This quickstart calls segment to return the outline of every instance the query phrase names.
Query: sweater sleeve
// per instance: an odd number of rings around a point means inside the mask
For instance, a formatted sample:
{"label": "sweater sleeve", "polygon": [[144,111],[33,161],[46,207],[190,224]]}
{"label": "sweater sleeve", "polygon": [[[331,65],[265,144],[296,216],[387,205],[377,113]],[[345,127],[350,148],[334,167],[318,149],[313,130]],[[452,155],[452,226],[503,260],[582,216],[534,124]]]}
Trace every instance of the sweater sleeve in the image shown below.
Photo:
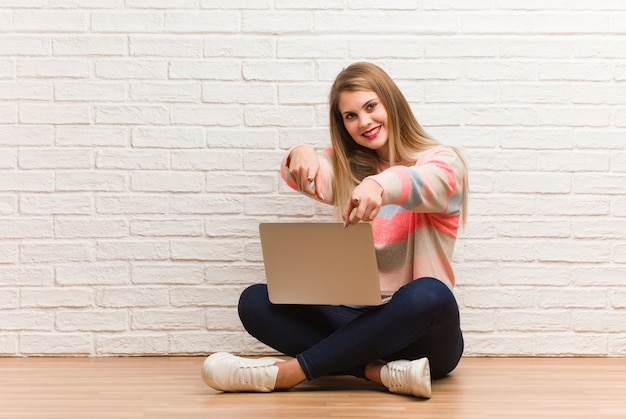
{"label": "sweater sleeve", "polygon": [[[316,197],[305,193],[305,195],[324,203],[331,204],[333,203],[333,196],[332,187],[333,175],[332,166],[330,160],[330,156],[332,153],[332,149],[328,148],[323,153],[318,153],[318,157],[320,165],[320,169],[321,185],[312,184],[313,189],[321,187],[322,193],[325,199],[323,202]],[[291,188],[297,191],[300,191],[297,185],[291,175],[288,169],[288,159],[290,154],[297,146],[291,148],[282,160],[280,168],[281,179]]]}
{"label": "sweater sleeve", "polygon": [[422,154],[413,166],[393,166],[376,175],[368,177],[379,183],[383,189],[383,205],[395,204],[411,211],[423,213],[439,213],[456,214],[460,213],[460,206],[463,190],[463,179],[466,175],[464,166],[455,152],[451,148],[439,147]]}

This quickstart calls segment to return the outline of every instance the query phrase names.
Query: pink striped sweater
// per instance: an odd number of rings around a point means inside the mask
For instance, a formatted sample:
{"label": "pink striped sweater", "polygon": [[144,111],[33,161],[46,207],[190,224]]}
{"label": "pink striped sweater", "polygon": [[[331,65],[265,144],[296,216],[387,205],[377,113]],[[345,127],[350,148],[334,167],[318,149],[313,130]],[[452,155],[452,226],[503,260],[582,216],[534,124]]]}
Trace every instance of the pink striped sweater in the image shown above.
{"label": "pink striped sweater", "polygon": [[[379,166],[379,173],[370,177],[383,187],[383,205],[373,224],[374,237],[382,291],[391,293],[415,279],[423,277],[432,277],[440,280],[452,288],[455,282],[451,261],[460,221],[460,206],[463,190],[463,179],[466,174],[464,166],[455,152],[448,147],[440,146],[421,153],[413,165]],[[328,203],[332,203],[332,167],[328,156],[333,150],[328,150],[320,157],[321,182],[322,194]],[[287,169],[286,156],[281,165],[281,176],[291,188],[298,190]]]}

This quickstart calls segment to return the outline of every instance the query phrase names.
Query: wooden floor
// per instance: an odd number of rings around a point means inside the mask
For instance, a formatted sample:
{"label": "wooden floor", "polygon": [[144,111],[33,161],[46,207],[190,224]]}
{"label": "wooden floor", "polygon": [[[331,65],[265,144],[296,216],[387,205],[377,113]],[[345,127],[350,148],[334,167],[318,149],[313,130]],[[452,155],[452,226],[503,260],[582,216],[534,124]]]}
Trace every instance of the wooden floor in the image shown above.
{"label": "wooden floor", "polygon": [[148,357],[144,358],[0,358],[0,417],[27,418],[194,418],[417,418],[598,418],[603,417],[626,418],[626,358],[464,358],[451,376],[433,382],[433,399],[427,400],[392,394],[372,383],[350,377],[328,377],[304,384],[290,391],[264,394],[229,394],[217,392],[205,386],[199,376],[203,357]]}

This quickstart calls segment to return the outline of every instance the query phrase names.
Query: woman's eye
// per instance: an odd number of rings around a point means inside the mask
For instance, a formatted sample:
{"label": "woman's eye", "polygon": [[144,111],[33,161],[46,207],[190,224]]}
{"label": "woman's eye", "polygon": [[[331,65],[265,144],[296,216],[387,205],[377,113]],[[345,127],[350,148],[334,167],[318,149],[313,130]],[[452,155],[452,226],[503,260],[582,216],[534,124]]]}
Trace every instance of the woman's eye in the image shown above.
{"label": "woman's eye", "polygon": [[368,103],[368,108],[369,110],[373,110],[377,105],[377,103],[370,103],[369,105]]}

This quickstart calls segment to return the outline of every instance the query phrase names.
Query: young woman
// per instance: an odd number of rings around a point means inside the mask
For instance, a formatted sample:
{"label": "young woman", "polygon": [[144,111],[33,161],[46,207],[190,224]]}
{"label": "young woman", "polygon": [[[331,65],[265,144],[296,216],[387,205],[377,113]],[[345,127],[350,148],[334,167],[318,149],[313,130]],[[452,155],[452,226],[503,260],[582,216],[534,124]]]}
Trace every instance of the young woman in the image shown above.
{"label": "young woman", "polygon": [[294,305],[273,305],[268,298],[266,285],[258,284],[247,288],[239,299],[239,315],[246,330],[263,343],[292,358],[285,360],[270,357],[253,359],[222,353],[213,354],[204,361],[202,376],[208,385],[216,390],[265,392],[291,388],[304,381],[327,375],[347,374],[380,383],[392,392],[427,398],[431,397],[431,378],[443,377],[457,366],[464,347],[457,304],[453,294],[454,276],[451,261],[458,228],[464,222],[468,196],[467,166],[457,149],[442,145],[427,135],[414,116],[406,99],[387,73],[371,63],[355,63],[346,68],[337,76],[330,93],[330,129],[332,148],[319,155],[310,145],[299,145],[290,150],[282,163],[281,174],[288,185],[322,202],[336,206],[346,227],[361,222],[372,222],[382,290],[393,296],[385,305],[373,307]]}

